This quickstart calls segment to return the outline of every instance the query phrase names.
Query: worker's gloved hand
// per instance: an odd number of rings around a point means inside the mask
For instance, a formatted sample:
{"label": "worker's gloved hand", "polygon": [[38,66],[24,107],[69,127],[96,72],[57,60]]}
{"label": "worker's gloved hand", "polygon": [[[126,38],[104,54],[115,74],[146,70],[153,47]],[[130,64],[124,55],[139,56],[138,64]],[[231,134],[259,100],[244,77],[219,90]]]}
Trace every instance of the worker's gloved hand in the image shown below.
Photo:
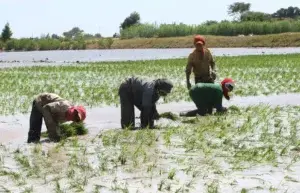
{"label": "worker's gloved hand", "polygon": [[189,82],[187,82],[187,87],[189,91],[191,87],[191,83]]}

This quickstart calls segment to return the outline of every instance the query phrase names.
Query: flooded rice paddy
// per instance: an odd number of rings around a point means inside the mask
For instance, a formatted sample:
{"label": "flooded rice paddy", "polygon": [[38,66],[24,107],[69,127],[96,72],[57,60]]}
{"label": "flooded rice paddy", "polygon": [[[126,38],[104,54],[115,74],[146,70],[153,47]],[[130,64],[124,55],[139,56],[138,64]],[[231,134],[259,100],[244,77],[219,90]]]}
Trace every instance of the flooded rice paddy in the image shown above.
{"label": "flooded rice paddy", "polygon": [[[274,192],[299,192],[300,186],[300,92],[251,96],[235,96],[229,101],[224,100],[224,106],[230,107],[228,114],[203,117],[179,118],[175,120],[161,119],[156,122],[158,129],[133,131],[120,129],[120,108],[115,106],[108,106],[88,108],[86,124],[89,130],[89,135],[70,138],[58,143],[52,143],[43,138],[41,144],[26,144],[29,120],[29,113],[0,116],[0,192],[12,192],[16,193],[35,192],[96,192],[139,192],[143,193],[154,192],[206,192],[210,193],[225,192],[251,193]],[[15,66],[46,65],[60,65],[65,62],[88,61],[109,61],[116,60],[157,59],[185,57],[192,49],[167,49],[163,51],[152,50],[107,50],[67,51],[16,53],[0,53],[1,67]],[[300,53],[300,48],[276,49],[238,49],[213,49],[214,55],[236,55],[290,53]],[[195,109],[194,103],[184,101],[163,103],[158,105],[158,112],[171,112],[177,114],[183,111]],[[294,76],[294,72],[285,72],[287,77],[292,81],[285,83],[297,90],[297,80]],[[255,85],[256,89],[265,89],[273,91],[278,88],[275,83],[272,87]],[[264,67],[255,71],[247,71],[254,77],[264,72]],[[245,78],[246,86],[252,87],[244,73],[234,75]],[[137,127],[139,123],[139,113],[136,109]],[[272,68],[276,73],[273,78],[278,76],[285,77]],[[38,62],[47,59],[54,62]],[[46,131],[44,123],[42,131]],[[289,67],[292,64],[285,61]],[[280,82],[280,88],[285,86]]]}

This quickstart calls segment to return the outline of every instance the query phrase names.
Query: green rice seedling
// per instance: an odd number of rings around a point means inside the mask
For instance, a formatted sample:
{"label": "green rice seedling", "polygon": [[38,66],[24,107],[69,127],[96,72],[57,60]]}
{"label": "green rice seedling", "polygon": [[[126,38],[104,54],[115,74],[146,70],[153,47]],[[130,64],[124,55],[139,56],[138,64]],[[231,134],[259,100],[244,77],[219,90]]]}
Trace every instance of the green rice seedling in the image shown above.
{"label": "green rice seedling", "polygon": [[103,187],[100,185],[94,185],[94,188],[93,193],[100,193],[100,189]]}
{"label": "green rice seedling", "polygon": [[[69,124],[63,123],[65,124],[60,124],[60,130],[62,138],[63,139],[74,136],[81,135],[86,135],[88,133],[88,129],[86,128],[84,123],[77,123],[73,122]],[[48,137],[48,136],[47,132],[43,132],[40,134],[44,137]]]}
{"label": "green rice seedling", "polygon": [[83,192],[85,187],[87,184],[88,183],[87,176],[80,176],[82,177],[78,177],[74,179],[74,180],[70,182],[70,186],[72,190],[73,189],[78,192]]}
{"label": "green rice seedling", "polygon": [[176,173],[176,171],[177,170],[173,169],[169,172],[168,177],[168,179],[173,180]]}
{"label": "green rice seedling", "polygon": [[269,188],[270,193],[271,192],[277,192],[278,190],[278,189],[272,186]]}
{"label": "green rice seedling", "polygon": [[31,167],[28,157],[24,155],[20,154],[16,154],[15,156],[15,160],[24,168],[27,169],[31,168]]}
{"label": "green rice seedling", "polygon": [[20,177],[22,177],[20,173],[15,172],[11,171],[7,171],[3,169],[1,169],[0,172],[0,176],[11,176],[13,180],[14,179],[16,181],[20,179],[22,178]]}
{"label": "green rice seedling", "polygon": [[64,191],[62,191],[60,184],[58,180],[56,180],[55,183],[55,192],[58,193],[64,193]]}
{"label": "green rice seedling", "polygon": [[163,187],[165,184],[165,180],[161,180],[159,184],[158,185],[158,191],[162,191]]}
{"label": "green rice seedling", "polygon": [[219,186],[218,182],[214,181],[213,182],[208,184],[207,187],[207,193],[218,193],[219,191]]}
{"label": "green rice seedling", "polygon": [[11,193],[11,191],[5,187],[1,185],[0,184],[0,188],[2,188],[2,190],[0,189],[2,193],[3,190],[3,193]]}
{"label": "green rice seedling", "polygon": [[241,191],[241,193],[247,193],[248,192],[244,187]]}
{"label": "green rice seedling", "polygon": [[33,191],[33,186],[29,187],[27,187],[24,189],[25,190],[21,192],[23,193],[32,193]]}

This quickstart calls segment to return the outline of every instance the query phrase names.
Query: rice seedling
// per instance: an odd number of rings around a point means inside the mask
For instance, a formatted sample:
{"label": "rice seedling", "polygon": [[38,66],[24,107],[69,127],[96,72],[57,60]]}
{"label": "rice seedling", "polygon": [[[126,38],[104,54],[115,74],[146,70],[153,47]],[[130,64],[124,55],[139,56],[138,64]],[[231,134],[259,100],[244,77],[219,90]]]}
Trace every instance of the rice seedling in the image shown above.
{"label": "rice seedling", "polygon": [[[0,189],[2,193],[3,192],[3,193],[11,193],[11,191],[9,189],[1,185],[0,185],[0,188],[2,188]],[[2,189],[2,190],[1,189]]]}
{"label": "rice seedling", "polygon": [[[164,103],[180,101],[191,101],[189,97],[185,82],[185,75],[184,71],[187,59],[167,59],[165,60],[133,61],[119,62],[104,62],[65,66],[45,66],[21,67],[0,69],[0,76],[2,83],[0,86],[0,104],[1,110],[0,114],[6,115],[14,113],[28,113],[31,109],[31,104],[34,97],[38,92],[54,92],[69,100],[91,107],[105,105],[117,105],[119,102],[117,91],[120,84],[126,77],[133,75],[146,79],[167,78],[173,82],[174,88],[169,96],[160,102]],[[227,57],[215,57],[218,73],[217,81],[221,80],[225,77],[231,77],[237,81],[234,96],[242,96],[291,92],[300,92],[298,76],[299,68],[299,54],[292,54],[290,55],[274,55]],[[275,84],[273,79],[280,79],[281,81]],[[81,77],[79,82],[76,77]]]}
{"label": "rice seedling", "polygon": [[176,173],[176,171],[177,170],[173,169],[169,172],[168,177],[168,179],[173,180]]}
{"label": "rice seedling", "polygon": [[[60,124],[59,127],[60,127],[60,131],[62,139],[62,140],[67,138],[70,137],[80,135],[86,135],[88,133],[88,129],[86,128],[84,123],[83,122],[79,123],[73,122],[69,124],[69,123]],[[47,132],[42,132],[41,135],[43,137],[48,137],[48,136]],[[74,145],[76,146],[76,142],[76,141],[73,140],[75,143]]]}
{"label": "rice seedling", "polygon": [[219,192],[218,188],[219,190],[218,186],[219,186],[218,182],[214,181],[208,184],[207,185],[207,193],[218,193]]}

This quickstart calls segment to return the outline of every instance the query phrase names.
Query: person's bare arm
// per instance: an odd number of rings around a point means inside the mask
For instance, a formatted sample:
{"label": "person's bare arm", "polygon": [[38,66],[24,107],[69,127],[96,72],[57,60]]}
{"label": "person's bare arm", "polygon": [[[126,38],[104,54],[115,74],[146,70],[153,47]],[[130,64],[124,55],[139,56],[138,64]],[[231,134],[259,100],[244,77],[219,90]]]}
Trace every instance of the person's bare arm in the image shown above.
{"label": "person's bare arm", "polygon": [[188,58],[188,62],[187,63],[185,72],[186,74],[186,78],[187,88],[190,89],[191,85],[190,80],[190,76],[193,68],[193,64],[191,58],[191,54]]}

